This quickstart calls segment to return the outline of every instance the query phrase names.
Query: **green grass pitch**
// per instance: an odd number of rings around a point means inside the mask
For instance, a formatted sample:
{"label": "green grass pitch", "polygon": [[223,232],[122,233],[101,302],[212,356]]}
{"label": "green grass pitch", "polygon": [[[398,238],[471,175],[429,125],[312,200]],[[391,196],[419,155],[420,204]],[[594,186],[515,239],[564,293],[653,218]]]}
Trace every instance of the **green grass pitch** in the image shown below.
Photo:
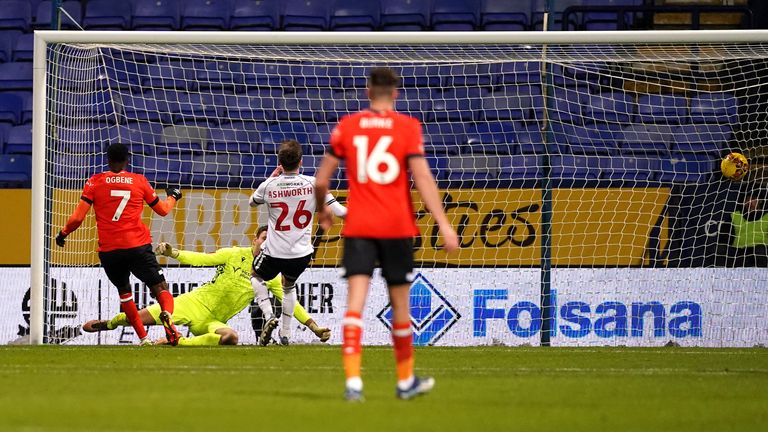
{"label": "green grass pitch", "polygon": [[347,404],[342,399],[343,375],[340,365],[340,348],[323,346],[255,347],[178,349],[163,347],[44,347],[0,347],[0,431],[308,431],[544,431],[681,431],[768,430],[768,349],[603,348],[417,348],[417,372],[431,374],[437,379],[433,394],[411,401],[399,401],[394,398],[394,361],[390,348],[380,347],[364,349],[365,404]]}

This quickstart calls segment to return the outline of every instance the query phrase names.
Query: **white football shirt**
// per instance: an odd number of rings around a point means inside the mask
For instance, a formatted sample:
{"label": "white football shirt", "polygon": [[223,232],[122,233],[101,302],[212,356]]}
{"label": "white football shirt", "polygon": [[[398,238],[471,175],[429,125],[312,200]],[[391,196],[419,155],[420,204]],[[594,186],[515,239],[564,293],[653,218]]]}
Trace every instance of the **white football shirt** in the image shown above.
{"label": "white football shirt", "polygon": [[[257,190],[252,194],[250,205],[255,206],[262,204],[266,204],[269,218],[267,239],[263,246],[264,253],[271,257],[287,259],[305,257],[314,251],[311,240],[312,222],[316,207],[314,195],[315,191],[315,177],[299,174],[282,174],[275,177],[268,178],[258,186]],[[326,197],[326,205],[333,205],[336,201],[330,192]]]}

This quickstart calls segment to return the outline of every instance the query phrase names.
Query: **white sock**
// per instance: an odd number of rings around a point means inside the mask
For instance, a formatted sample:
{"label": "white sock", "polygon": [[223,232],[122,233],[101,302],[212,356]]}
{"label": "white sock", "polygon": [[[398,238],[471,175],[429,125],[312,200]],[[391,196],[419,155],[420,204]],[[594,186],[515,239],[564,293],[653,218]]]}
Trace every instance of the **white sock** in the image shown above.
{"label": "white sock", "polygon": [[284,287],[284,293],[282,305],[282,325],[280,331],[280,336],[290,337],[291,333],[291,328],[293,316],[293,313],[297,300],[295,285]]}
{"label": "white sock", "polygon": [[251,277],[251,284],[255,294],[255,299],[258,306],[262,312],[266,320],[268,320],[274,316],[274,313],[271,302],[269,301],[268,290],[266,286],[260,278],[253,276],[255,277]]}
{"label": "white sock", "polygon": [[405,390],[411,387],[414,381],[414,377],[412,374],[410,377],[404,380],[398,380],[397,385],[397,387],[401,390]]}
{"label": "white sock", "polygon": [[355,391],[362,391],[363,389],[363,383],[360,377],[350,377],[352,378],[347,378],[346,383],[346,387]]}

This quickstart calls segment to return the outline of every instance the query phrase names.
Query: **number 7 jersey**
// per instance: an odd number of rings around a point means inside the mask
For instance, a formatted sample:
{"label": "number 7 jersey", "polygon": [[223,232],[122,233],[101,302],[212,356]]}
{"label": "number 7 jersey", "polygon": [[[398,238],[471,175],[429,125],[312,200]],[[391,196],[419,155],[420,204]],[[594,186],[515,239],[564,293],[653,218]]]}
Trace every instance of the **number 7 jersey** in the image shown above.
{"label": "number 7 jersey", "polygon": [[419,232],[416,225],[410,190],[408,163],[409,157],[423,157],[424,151],[420,122],[415,118],[392,111],[378,112],[367,110],[343,117],[331,134],[329,154],[344,160],[349,186],[349,195],[347,199],[347,214],[343,230],[344,237],[371,238],[405,238],[417,236]]}
{"label": "number 7 jersey", "polygon": [[[315,177],[299,174],[282,174],[277,176],[268,178],[260,184],[251,197],[250,205],[254,207],[261,204],[265,204],[268,212],[268,236],[263,247],[264,253],[270,257],[288,259],[305,257],[314,251],[311,241],[312,222],[316,207],[314,194],[315,188]],[[326,197],[326,205],[334,204],[335,198],[329,193]]]}

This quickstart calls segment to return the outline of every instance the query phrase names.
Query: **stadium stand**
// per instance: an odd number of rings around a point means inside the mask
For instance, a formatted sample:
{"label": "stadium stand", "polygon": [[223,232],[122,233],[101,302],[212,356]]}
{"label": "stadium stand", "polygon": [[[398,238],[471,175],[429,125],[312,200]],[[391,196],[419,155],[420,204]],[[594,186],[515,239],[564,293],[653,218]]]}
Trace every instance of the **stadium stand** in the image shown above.
{"label": "stadium stand", "polygon": [[253,31],[278,30],[280,26],[280,9],[279,2],[275,0],[251,1],[253,0],[236,0],[233,6],[232,13],[230,17],[230,29],[244,31]]}
{"label": "stadium stand", "polygon": [[83,20],[83,27],[88,30],[123,30],[131,28],[132,5],[128,2],[117,2],[110,0],[91,0],[87,3]]}
{"label": "stadium stand", "polygon": [[134,30],[175,30],[179,28],[179,8],[177,0],[134,0],[133,5],[132,25]]}

